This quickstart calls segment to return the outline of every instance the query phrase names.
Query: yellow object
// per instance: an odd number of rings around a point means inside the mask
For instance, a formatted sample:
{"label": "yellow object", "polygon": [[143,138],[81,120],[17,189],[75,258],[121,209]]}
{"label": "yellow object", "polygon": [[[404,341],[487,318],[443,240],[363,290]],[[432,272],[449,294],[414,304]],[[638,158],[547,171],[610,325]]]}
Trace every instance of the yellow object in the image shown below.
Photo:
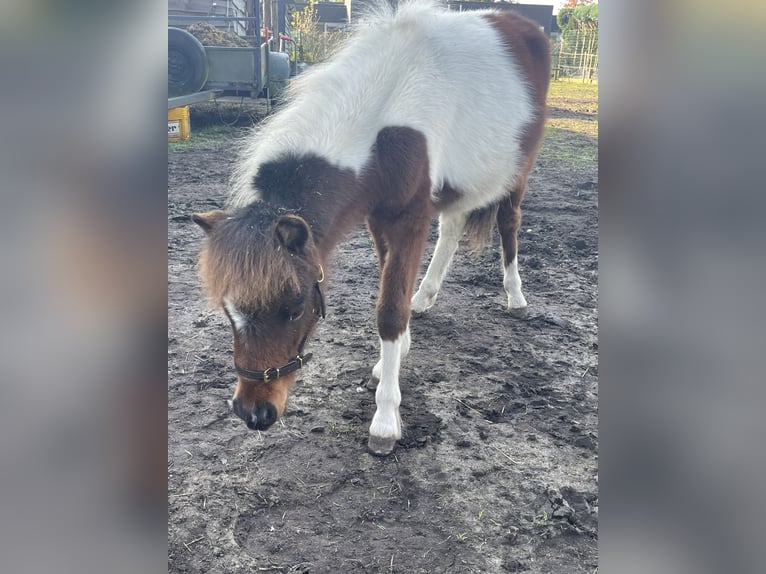
{"label": "yellow object", "polygon": [[174,141],[190,139],[190,134],[189,106],[168,109],[168,140]]}

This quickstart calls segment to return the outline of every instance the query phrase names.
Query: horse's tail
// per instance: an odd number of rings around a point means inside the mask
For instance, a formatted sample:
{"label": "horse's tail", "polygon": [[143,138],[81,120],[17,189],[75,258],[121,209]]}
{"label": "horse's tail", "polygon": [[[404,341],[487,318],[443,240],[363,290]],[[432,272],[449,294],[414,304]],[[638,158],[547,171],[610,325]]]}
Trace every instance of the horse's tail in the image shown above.
{"label": "horse's tail", "polygon": [[475,253],[478,253],[484,249],[491,240],[493,231],[500,203],[499,201],[486,207],[472,211],[469,215],[464,228],[465,235],[468,243],[469,249]]}

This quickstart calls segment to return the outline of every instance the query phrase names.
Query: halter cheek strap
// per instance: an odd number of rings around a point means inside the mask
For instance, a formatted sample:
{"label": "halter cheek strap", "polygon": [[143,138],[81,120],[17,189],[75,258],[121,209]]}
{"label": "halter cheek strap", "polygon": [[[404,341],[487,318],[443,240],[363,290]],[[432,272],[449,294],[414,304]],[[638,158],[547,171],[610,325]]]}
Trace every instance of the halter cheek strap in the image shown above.
{"label": "halter cheek strap", "polygon": [[[251,370],[240,367],[235,362],[234,366],[237,373],[241,376],[248,379],[256,381],[270,382],[300,369],[311,359],[312,353],[303,354],[303,350],[308,334],[300,342],[296,356],[290,360],[284,365],[278,368],[272,367],[262,371]],[[325,318],[326,314],[325,302],[322,290],[320,285],[324,280],[324,271],[320,264],[320,271],[321,275],[315,284],[316,289],[319,301],[319,308],[313,310],[321,319]]]}
{"label": "halter cheek strap", "polygon": [[320,286],[320,282],[315,283],[315,289],[316,289],[319,301],[319,309],[314,310],[317,315],[324,320],[326,313],[325,302],[322,290]]}

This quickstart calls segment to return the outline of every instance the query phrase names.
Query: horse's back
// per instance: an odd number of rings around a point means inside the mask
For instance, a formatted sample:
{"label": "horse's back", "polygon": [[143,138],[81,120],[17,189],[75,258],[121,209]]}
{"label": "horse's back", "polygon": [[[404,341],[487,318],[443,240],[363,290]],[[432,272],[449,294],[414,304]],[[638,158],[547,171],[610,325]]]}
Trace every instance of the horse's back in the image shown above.
{"label": "horse's back", "polygon": [[[532,22],[515,14],[489,11],[471,13],[441,12],[420,18],[409,31],[412,56],[402,53],[399,58],[403,79],[398,81],[402,98],[395,98],[385,121],[392,125],[405,125],[423,132],[427,141],[432,191],[436,199],[444,186],[459,190],[463,197],[461,209],[488,204],[503,195],[526,164],[526,151],[523,141],[530,125],[542,122],[550,67],[548,40]],[[417,48],[414,38],[421,38],[420,52]]]}
{"label": "horse's back", "polygon": [[402,6],[396,13],[370,20],[331,61],[318,67],[296,82],[293,100],[265,124],[266,137],[259,133],[243,157],[243,182],[248,184],[262,162],[271,161],[285,153],[319,155],[335,165],[361,173],[369,162],[378,134],[387,127],[405,127],[421,132],[426,139],[432,194],[436,197],[445,185],[459,191],[468,204],[486,204],[503,194],[525,162],[522,140],[530,124],[541,121],[544,111],[544,92],[541,100],[534,74],[549,75],[549,65],[545,68],[547,40],[527,19],[495,11],[453,12],[415,3]]}

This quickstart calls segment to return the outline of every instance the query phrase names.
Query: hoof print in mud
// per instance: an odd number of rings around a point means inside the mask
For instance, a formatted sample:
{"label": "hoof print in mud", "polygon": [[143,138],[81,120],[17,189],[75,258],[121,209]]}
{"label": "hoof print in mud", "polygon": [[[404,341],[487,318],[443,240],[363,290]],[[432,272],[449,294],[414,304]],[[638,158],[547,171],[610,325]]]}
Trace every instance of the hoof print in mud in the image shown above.
{"label": "hoof print in mud", "polygon": [[372,455],[381,457],[386,456],[392,453],[396,445],[397,440],[393,438],[386,438],[370,436],[368,443],[368,450]]}

